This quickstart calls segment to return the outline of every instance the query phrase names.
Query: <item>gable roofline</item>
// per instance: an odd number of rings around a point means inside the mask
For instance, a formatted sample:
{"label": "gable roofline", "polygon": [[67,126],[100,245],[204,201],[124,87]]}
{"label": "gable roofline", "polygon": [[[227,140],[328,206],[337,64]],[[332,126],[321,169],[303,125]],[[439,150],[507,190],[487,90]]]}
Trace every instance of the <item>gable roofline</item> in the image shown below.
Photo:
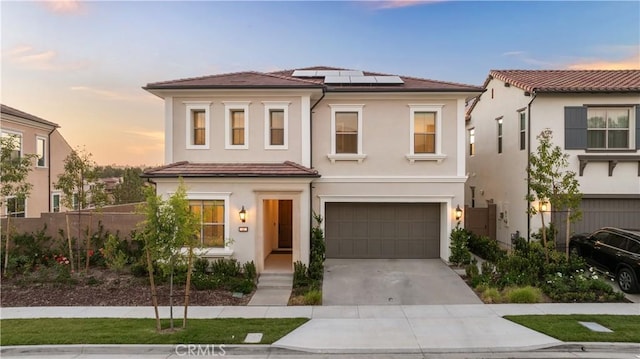
{"label": "gable roofline", "polygon": [[483,85],[485,91],[491,79],[496,79],[514,86],[526,92],[533,93],[626,93],[640,92],[640,70],[490,70],[489,74]]}
{"label": "gable roofline", "polygon": [[176,178],[180,177],[189,178],[236,177],[247,178],[262,177],[285,178],[316,178],[320,177],[319,173],[315,170],[290,161],[275,163],[203,163],[183,161],[182,161],[146,170],[142,173],[141,177],[146,178]]}
{"label": "gable roofline", "polygon": [[[265,73],[254,71],[244,71],[240,72],[218,74],[164,81],[160,82],[150,83],[142,88],[148,90],[173,89],[192,89],[196,88],[203,89],[242,88],[242,89],[255,88],[320,88],[321,86],[317,82],[291,77],[287,77],[272,73]],[[211,79],[220,79],[230,77],[246,76],[247,75],[262,76],[289,82],[296,82],[297,84],[240,84],[234,85],[226,84],[214,85],[216,84],[204,85],[196,85],[185,82],[190,82]]]}
{"label": "gable roofline", "polygon": [[0,104],[0,111],[3,115],[5,114],[17,117],[24,120],[31,121],[44,125],[56,128],[61,127],[55,123],[25,112],[3,104]]}

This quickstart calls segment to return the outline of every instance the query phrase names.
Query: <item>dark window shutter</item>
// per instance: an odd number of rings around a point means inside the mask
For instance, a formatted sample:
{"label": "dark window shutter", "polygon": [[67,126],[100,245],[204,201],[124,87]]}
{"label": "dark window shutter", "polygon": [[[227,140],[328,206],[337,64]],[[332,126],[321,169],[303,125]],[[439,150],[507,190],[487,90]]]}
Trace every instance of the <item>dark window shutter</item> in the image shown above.
{"label": "dark window shutter", "polygon": [[636,140],[636,149],[640,149],[640,105],[637,105],[636,108],[635,120],[636,128],[635,136]]}
{"label": "dark window shutter", "polygon": [[587,107],[565,107],[565,149],[585,149],[587,146]]}

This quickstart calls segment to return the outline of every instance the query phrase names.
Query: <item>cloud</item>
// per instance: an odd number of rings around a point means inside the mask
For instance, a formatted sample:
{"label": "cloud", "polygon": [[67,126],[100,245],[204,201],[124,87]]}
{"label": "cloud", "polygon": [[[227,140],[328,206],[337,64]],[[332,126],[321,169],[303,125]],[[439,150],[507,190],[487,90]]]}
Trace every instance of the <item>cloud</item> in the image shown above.
{"label": "cloud", "polygon": [[80,13],[83,9],[81,2],[77,0],[46,0],[43,4],[51,11],[55,13],[62,14],[73,14]]}
{"label": "cloud", "polygon": [[503,53],[502,56],[520,56],[525,54],[525,52],[523,51],[508,51]]}
{"label": "cloud", "polygon": [[519,51],[511,51],[505,52],[501,54],[503,56],[515,58],[515,59],[525,63],[531,65],[538,67],[542,67],[549,68],[557,67],[556,63],[545,60],[536,59],[528,55],[527,51],[523,51],[517,50]]}
{"label": "cloud", "polygon": [[44,71],[66,71],[82,69],[88,66],[88,62],[73,62],[65,63],[58,61],[58,55],[56,51],[50,50],[37,50],[30,46],[26,45],[20,45],[8,50],[2,57],[6,57],[9,62],[19,67],[24,69]]}
{"label": "cloud", "polygon": [[640,54],[629,58],[618,60],[611,60],[595,59],[582,61],[568,65],[567,68],[569,69],[582,70],[586,69],[595,70],[640,70]]}
{"label": "cloud", "polygon": [[163,131],[159,131],[137,130],[125,130],[124,133],[125,133],[146,138],[151,139],[162,142],[160,143],[164,145],[164,137],[165,135]]}

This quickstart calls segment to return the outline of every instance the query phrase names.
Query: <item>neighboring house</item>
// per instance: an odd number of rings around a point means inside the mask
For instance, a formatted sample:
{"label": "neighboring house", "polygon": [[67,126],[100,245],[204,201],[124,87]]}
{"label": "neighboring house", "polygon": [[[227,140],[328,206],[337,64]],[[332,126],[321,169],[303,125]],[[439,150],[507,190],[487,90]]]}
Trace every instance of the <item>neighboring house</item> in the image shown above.
{"label": "neighboring house", "polygon": [[65,209],[62,203],[62,193],[54,189],[54,184],[57,180],[59,174],[64,172],[64,160],[72,150],[58,130],[59,126],[54,123],[5,105],[1,105],[1,136],[15,136],[19,143],[20,151],[19,155],[26,154],[36,154],[37,158],[27,180],[33,185],[30,196],[23,201],[15,199],[9,199],[5,207],[0,210],[3,217],[7,216],[7,206],[9,206],[11,215],[17,217],[39,217],[41,213],[52,212],[58,212]]}
{"label": "neighboring house", "polygon": [[[572,226],[572,232],[586,232],[605,226],[640,228],[640,91],[640,70],[605,71],[600,70],[492,70],[484,84],[485,92],[474,102],[467,118],[467,164],[469,175],[466,188],[466,206],[485,207],[491,202],[497,206],[496,223],[488,223],[497,227],[497,240],[508,245],[513,234],[527,238],[541,227],[540,216],[529,219],[527,208],[538,204],[525,201],[528,190],[527,169],[529,154],[536,151],[539,143],[537,136],[546,128],[552,129],[554,145],[560,146],[569,156],[569,170],[575,172],[583,195],[582,208],[583,218]],[[561,213],[554,213],[557,223],[564,225]],[[559,228],[560,242],[564,242],[565,228]]]}
{"label": "neighboring house", "polygon": [[[465,98],[477,95],[482,88],[469,85],[324,67],[268,72],[242,72],[147,84],[145,89],[165,100],[165,166],[147,171],[142,175],[156,184],[158,193],[167,196],[176,190],[180,177],[184,179],[192,208],[201,218],[201,239],[205,256],[234,256],[241,261],[254,260],[259,271],[264,271],[270,254],[289,253],[289,261],[308,262],[313,212],[322,217],[328,258],[449,258],[449,233],[456,224],[455,208],[464,204],[465,162],[464,154]],[[246,214],[246,222],[239,217]]]}

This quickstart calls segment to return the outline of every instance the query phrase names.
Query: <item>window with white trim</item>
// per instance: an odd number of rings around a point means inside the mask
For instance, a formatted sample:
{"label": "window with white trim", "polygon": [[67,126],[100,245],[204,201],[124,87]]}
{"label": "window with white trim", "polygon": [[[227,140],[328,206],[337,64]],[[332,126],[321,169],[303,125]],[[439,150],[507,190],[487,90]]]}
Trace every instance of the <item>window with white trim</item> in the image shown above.
{"label": "window with white trim", "polygon": [[209,149],[210,145],[210,112],[211,102],[193,101],[195,102],[183,102],[186,106],[186,149]]}
{"label": "window with white trim", "polygon": [[288,149],[288,112],[289,102],[267,102],[263,102],[265,110],[265,149]]}
{"label": "window with white trim", "polygon": [[475,155],[475,150],[476,152],[475,145],[475,128],[473,128],[468,130],[468,135],[469,151],[469,155],[471,156]]}
{"label": "window with white trim", "polygon": [[199,221],[199,229],[198,238],[202,247],[225,248],[225,200],[219,199],[221,200],[189,200],[190,211],[195,214]]}
{"label": "window with white trim", "polygon": [[36,162],[37,167],[46,167],[47,165],[47,161],[46,157],[47,153],[47,142],[46,144],[47,139],[45,137],[37,136],[36,137],[36,146],[37,164]]}
{"label": "window with white trim", "polygon": [[248,149],[249,133],[249,102],[224,102],[225,106],[225,149]]}
{"label": "window with white trim", "polygon": [[14,217],[26,217],[26,197],[13,197],[8,197],[6,204],[6,212],[7,216]]}
{"label": "window with white trim", "polygon": [[503,147],[503,121],[502,117],[496,119],[497,127],[497,149],[499,154],[502,153]]}
{"label": "window with white trim", "polygon": [[519,114],[519,138],[520,150],[525,150],[526,148],[526,138],[527,140],[526,131],[526,113],[525,111],[521,111],[517,114]]}
{"label": "window with white trim", "polygon": [[22,138],[22,134],[18,132],[10,131],[3,130],[1,134],[2,137],[11,139],[14,145],[14,149],[11,155],[12,160],[13,159],[17,159],[22,157],[22,145],[23,143]]}
{"label": "window with white trim", "polygon": [[52,193],[52,206],[51,211],[54,213],[59,213],[61,208],[61,194],[59,193]]}
{"label": "window with white trim", "polygon": [[441,151],[442,145],[442,130],[441,125],[442,109],[444,105],[438,104],[410,104],[410,122],[409,126],[410,130],[410,138],[409,142],[410,148],[409,154],[406,157],[412,162],[419,160],[435,160],[439,162],[446,157]]}
{"label": "window with white trim", "polygon": [[631,108],[596,108],[588,107],[587,124],[587,148],[592,149],[626,149],[630,148],[631,124]]}
{"label": "window with white trim", "polygon": [[331,109],[331,152],[328,156],[331,161],[340,160],[356,160],[360,162],[367,156],[363,152],[363,109],[364,105],[330,105]]}

